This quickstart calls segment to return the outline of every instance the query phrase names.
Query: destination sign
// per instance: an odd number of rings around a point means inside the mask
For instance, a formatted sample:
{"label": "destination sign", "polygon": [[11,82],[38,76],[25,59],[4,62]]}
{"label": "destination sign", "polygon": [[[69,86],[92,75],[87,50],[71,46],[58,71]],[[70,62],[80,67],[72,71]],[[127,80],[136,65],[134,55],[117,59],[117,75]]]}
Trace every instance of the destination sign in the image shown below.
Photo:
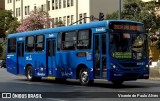
{"label": "destination sign", "polygon": [[118,58],[131,58],[132,53],[130,52],[114,52],[113,55],[113,57]]}
{"label": "destination sign", "polygon": [[124,22],[112,22],[109,24],[109,28],[115,30],[122,30],[135,31],[139,31],[144,32],[144,26],[143,25],[138,23]]}
{"label": "destination sign", "polygon": [[135,30],[136,32],[136,30],[140,31],[140,26],[132,25],[114,25],[113,29],[114,28],[116,30]]}

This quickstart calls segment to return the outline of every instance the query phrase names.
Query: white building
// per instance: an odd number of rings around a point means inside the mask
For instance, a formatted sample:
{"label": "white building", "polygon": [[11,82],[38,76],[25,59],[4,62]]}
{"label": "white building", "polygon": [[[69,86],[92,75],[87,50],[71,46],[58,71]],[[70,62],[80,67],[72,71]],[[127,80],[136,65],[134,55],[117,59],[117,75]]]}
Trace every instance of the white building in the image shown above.
{"label": "white building", "polygon": [[[109,14],[119,9],[119,2],[120,0],[5,0],[5,9],[8,10],[12,10],[13,12],[13,16],[17,17],[20,20],[25,18],[29,13],[31,11],[37,8],[40,8],[48,12],[51,18],[53,18],[53,22],[62,20],[61,21],[66,25],[69,25],[85,17],[90,17],[92,14],[95,18],[99,18],[99,12],[103,12],[105,14],[103,15]],[[90,22],[90,19],[88,18],[85,19],[77,23],[83,23]],[[121,0],[122,1],[124,0]],[[121,4],[122,6],[122,3]],[[105,19],[105,16],[104,17]]]}

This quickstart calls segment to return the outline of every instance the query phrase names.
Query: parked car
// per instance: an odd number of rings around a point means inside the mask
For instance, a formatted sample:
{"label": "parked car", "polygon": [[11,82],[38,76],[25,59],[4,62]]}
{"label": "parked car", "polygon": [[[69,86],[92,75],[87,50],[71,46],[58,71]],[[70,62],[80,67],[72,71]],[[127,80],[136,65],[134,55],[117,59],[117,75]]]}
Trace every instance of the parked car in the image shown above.
{"label": "parked car", "polygon": [[2,68],[6,68],[6,62],[7,61],[3,60],[1,61],[0,62],[0,67]]}

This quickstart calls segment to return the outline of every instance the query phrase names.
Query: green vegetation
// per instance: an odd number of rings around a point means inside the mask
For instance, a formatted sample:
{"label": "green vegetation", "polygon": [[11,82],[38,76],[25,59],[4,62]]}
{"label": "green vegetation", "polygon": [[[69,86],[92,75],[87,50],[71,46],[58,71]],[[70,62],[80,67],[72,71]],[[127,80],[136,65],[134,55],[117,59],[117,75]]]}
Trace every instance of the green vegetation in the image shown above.
{"label": "green vegetation", "polygon": [[2,40],[4,41],[0,42],[0,59],[4,59],[5,57],[5,48],[6,50],[5,46],[6,42],[5,42],[7,34],[12,33],[14,33],[16,28],[17,28],[19,24],[17,20],[18,19],[12,16],[12,12],[10,11],[4,10],[0,10],[0,38],[4,39]]}
{"label": "green vegetation", "polygon": [[[15,30],[11,30],[11,29],[15,29],[19,23],[18,24],[17,18],[16,18],[12,16],[12,12],[10,11],[4,10],[0,10],[0,34],[1,38],[6,38],[6,34],[9,34],[7,33],[9,29],[10,32],[15,32]],[[13,25],[11,24],[16,23]]]}

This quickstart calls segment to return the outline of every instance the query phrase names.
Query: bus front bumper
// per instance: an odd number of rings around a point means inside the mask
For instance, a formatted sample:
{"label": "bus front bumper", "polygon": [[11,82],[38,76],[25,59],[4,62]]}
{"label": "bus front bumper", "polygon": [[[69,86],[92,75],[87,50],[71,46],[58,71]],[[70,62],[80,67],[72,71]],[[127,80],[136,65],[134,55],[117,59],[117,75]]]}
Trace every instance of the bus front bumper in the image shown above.
{"label": "bus front bumper", "polygon": [[126,81],[131,80],[144,79],[148,79],[149,77],[149,72],[148,71],[140,72],[117,72],[110,70],[110,73],[108,75],[108,79],[109,81],[120,80]]}

